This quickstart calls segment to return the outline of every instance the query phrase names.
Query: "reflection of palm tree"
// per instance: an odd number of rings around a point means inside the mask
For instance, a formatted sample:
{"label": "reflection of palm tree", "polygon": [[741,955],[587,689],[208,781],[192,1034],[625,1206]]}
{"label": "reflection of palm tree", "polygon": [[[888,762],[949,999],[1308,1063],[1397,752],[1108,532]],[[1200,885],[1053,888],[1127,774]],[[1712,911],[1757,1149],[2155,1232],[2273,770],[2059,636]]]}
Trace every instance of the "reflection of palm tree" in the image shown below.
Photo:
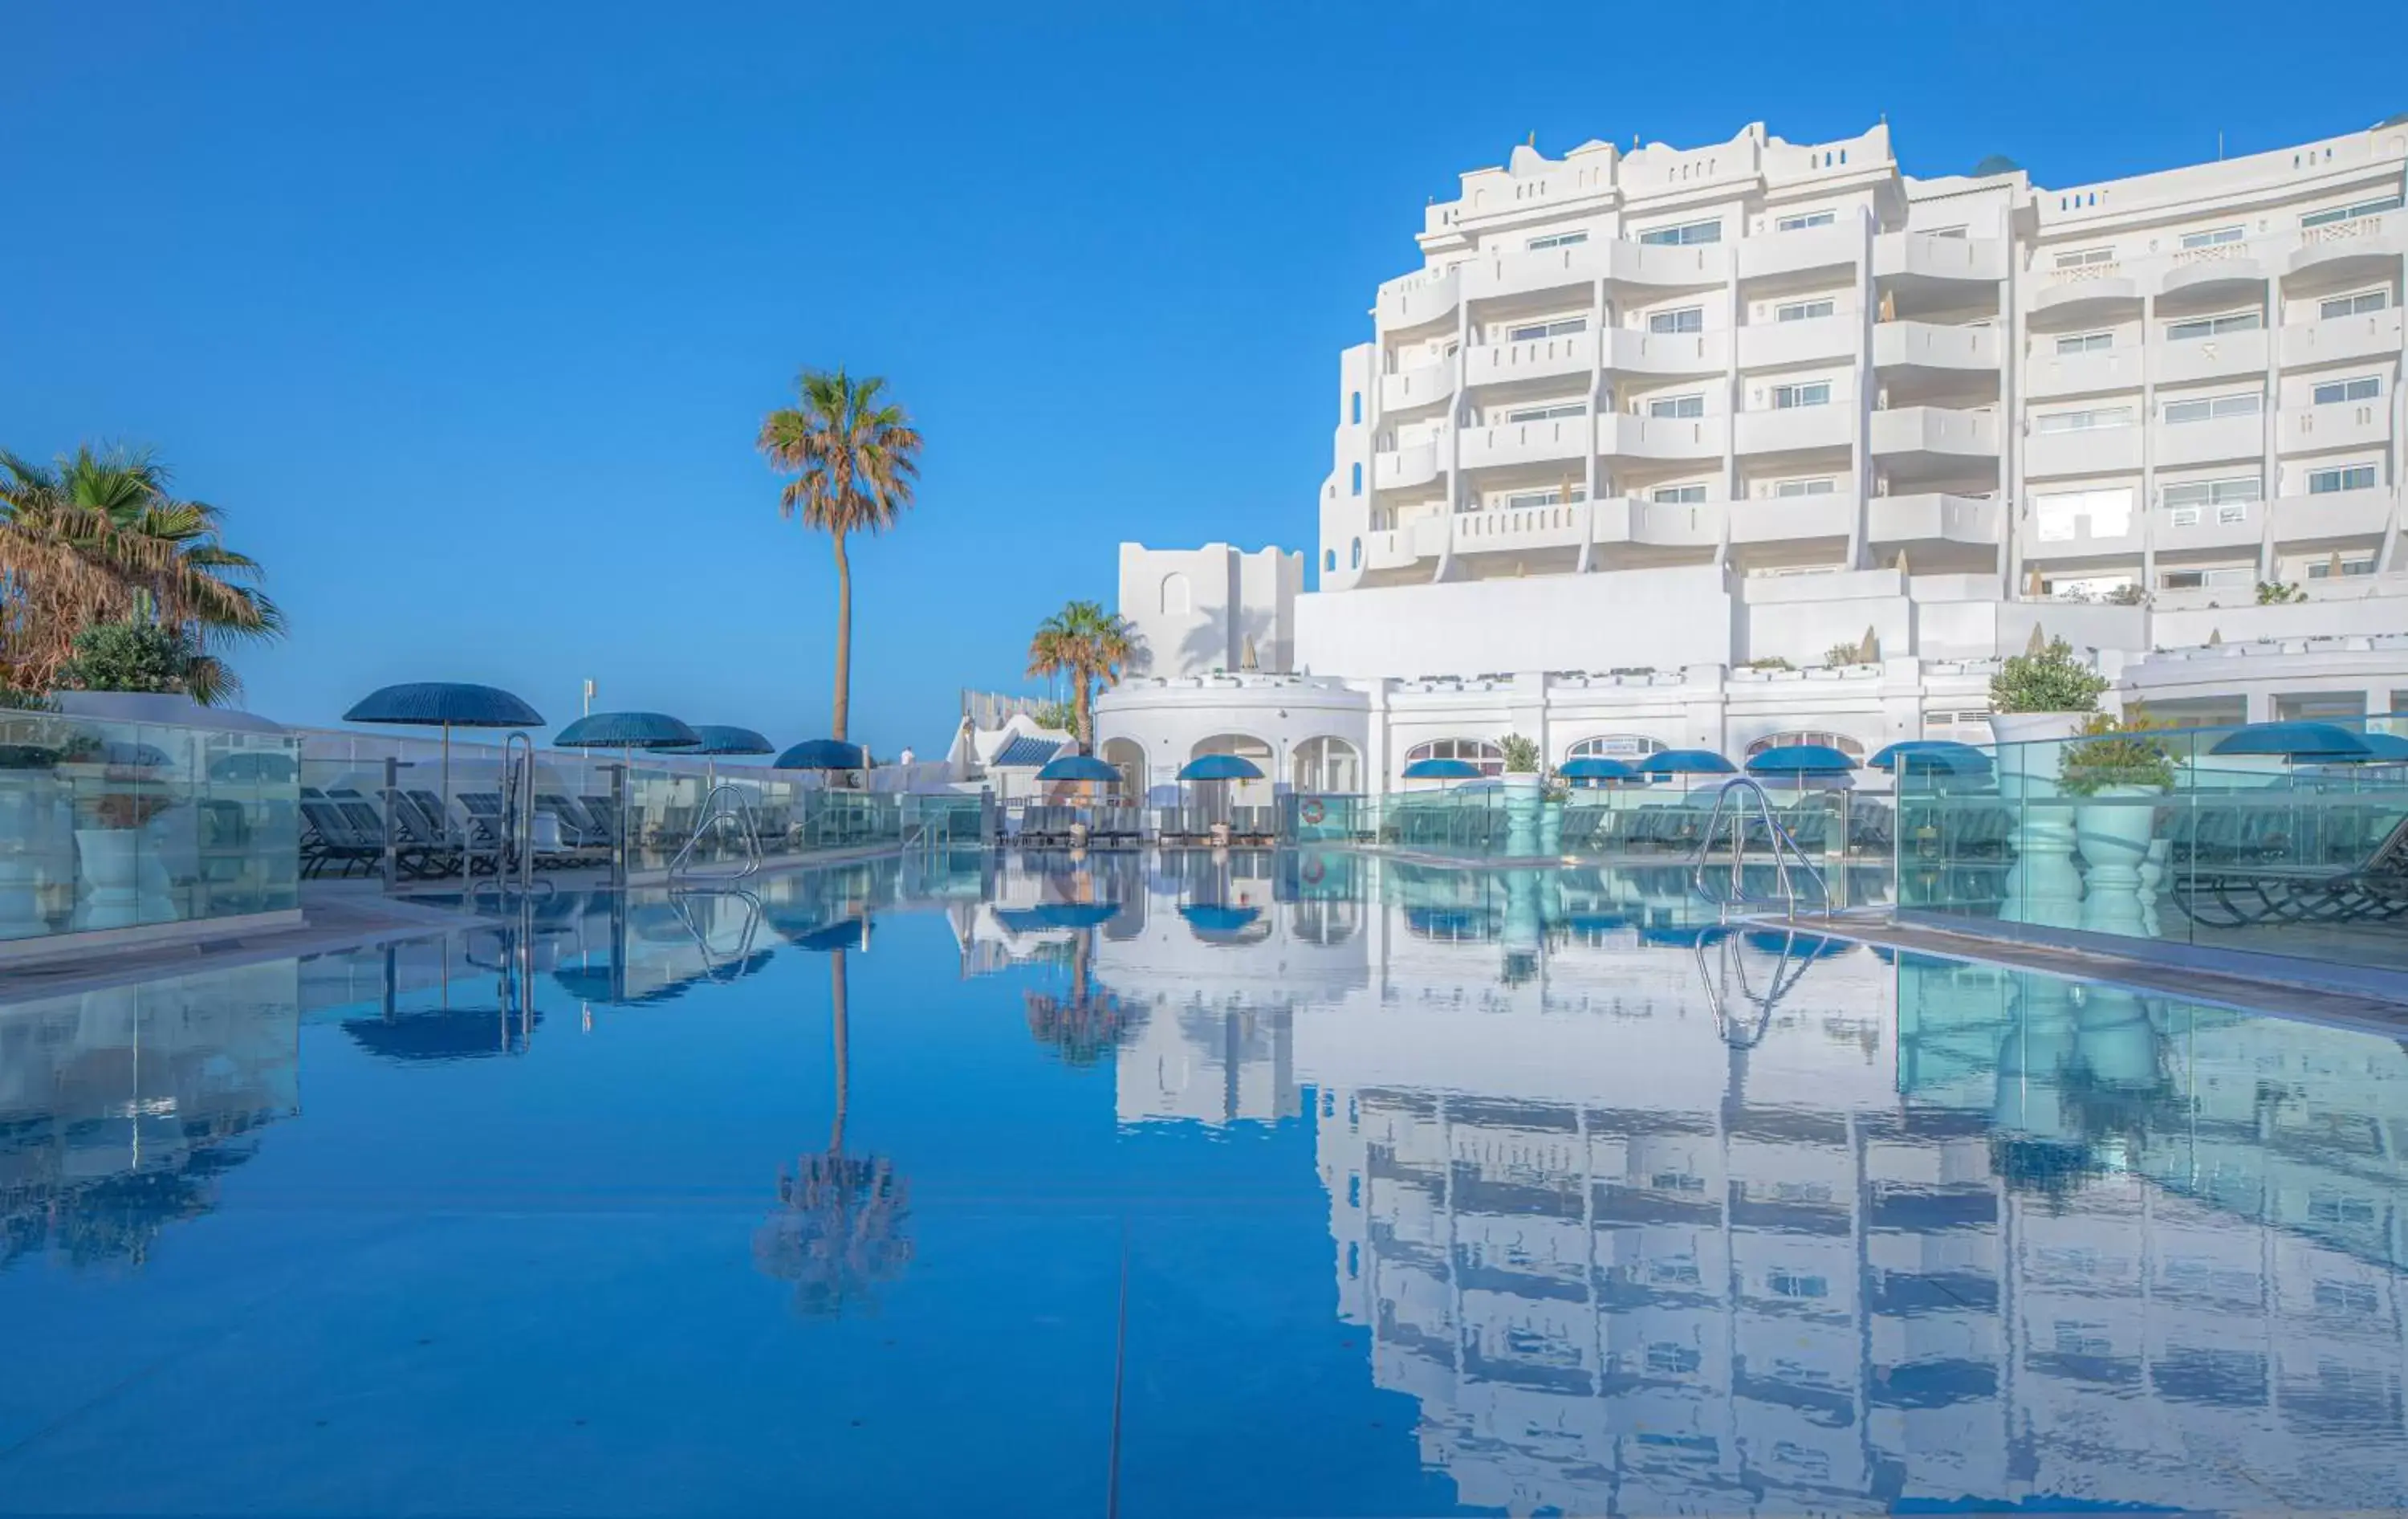
{"label": "reflection of palm tree", "polygon": [[836,1098],[829,1145],[824,1154],[805,1154],[779,1182],[780,1209],[755,1233],[754,1254],[761,1270],[796,1283],[796,1309],[814,1315],[840,1315],[851,1302],[874,1309],[873,1288],[898,1278],[912,1255],[911,1245],[903,1231],[909,1216],[907,1185],[886,1157],[846,1155],[844,1142],[849,1094],[848,988],[844,951],[838,950],[830,957]]}
{"label": "reflection of palm tree", "polygon": [[1096,991],[1091,983],[1092,932],[1082,930],[1072,941],[1072,984],[1068,999],[1034,990],[1024,993],[1031,1037],[1052,1047],[1066,1063],[1076,1066],[1091,1065],[1121,1043],[1131,1019],[1117,996],[1108,990]]}

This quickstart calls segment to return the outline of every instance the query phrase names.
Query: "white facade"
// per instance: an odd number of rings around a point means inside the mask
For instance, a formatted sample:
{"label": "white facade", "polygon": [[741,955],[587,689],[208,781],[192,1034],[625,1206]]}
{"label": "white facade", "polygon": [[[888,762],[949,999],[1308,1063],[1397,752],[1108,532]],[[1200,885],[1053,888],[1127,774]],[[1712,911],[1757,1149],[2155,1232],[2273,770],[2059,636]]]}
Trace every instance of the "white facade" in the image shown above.
{"label": "white facade", "polygon": [[[1756,126],[1702,150],[1586,144],[1555,160],[1524,147],[1425,213],[1420,267],[1376,291],[1371,339],[1341,354],[1332,469],[1319,492],[1316,591],[1256,593],[1231,569],[1203,573],[1235,598],[1176,623],[1158,594],[1176,556],[1124,546],[1121,603],[1155,646],[1211,652],[1141,672],[1169,681],[1235,669],[1227,629],[1262,622],[1260,669],[1309,671],[1355,693],[1371,788],[1392,781],[1422,718],[1488,722],[1492,707],[1567,733],[1601,721],[1670,741],[1746,744],[1767,718],[1867,744],[1952,732],[1987,706],[1975,675],[2040,631],[2088,650],[2176,721],[2271,717],[2296,695],[2325,714],[2388,711],[2408,673],[2408,565],[2401,556],[2405,121],[2280,151],[2060,191],[2039,188],[2020,169],[1921,180],[1899,173],[1884,126],[1842,142],[1791,145]],[[1168,685],[1107,697],[1101,731],[1160,752],[1206,734],[1166,714],[1224,695],[1170,696]],[[2247,645],[2259,651],[2241,688],[2216,688],[2181,652]],[[1834,678],[1791,694],[1742,676],[1776,661]],[[1598,681],[1637,680],[1647,701],[1594,698]],[[1317,736],[1293,725],[1256,735],[1274,752]],[[2260,581],[2291,587],[2299,605],[2259,605]],[[1506,699],[1463,704],[1453,682]]]}

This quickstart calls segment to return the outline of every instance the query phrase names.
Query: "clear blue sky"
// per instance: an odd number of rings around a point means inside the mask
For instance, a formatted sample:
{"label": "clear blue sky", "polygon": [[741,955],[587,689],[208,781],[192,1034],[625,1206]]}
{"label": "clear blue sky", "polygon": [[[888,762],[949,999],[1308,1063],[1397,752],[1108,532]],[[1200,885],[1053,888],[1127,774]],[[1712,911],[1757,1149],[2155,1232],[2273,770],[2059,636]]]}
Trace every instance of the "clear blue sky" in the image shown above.
{"label": "clear blue sky", "polygon": [[88,4],[11,6],[0,168],[18,209],[0,258],[0,445],[44,456],[89,437],[156,444],[188,494],[220,504],[293,618],[289,644],[241,657],[253,708],[294,722],[324,722],[385,681],[466,678],[510,686],[561,722],[590,675],[608,707],[655,707],[796,739],[825,729],[834,580],[826,543],[780,521],[753,432],[807,363],[886,374],[928,437],[920,504],[900,533],[858,551],[854,733],[882,751],[943,744],[961,686],[1018,688],[1029,627],[1073,595],[1111,600],[1117,541],[1307,545],[1334,419],[1337,351],[1367,337],[1373,284],[1412,266],[1420,206],[1532,132],[1551,154],[1591,137],[1706,143],[1757,119],[1794,141],[1856,133],[1885,112],[1909,172],[1952,173],[1996,150],[2060,185],[2208,158],[2360,128],[2408,107],[2408,5],[2327,0],[2277,16],[2259,6],[1764,7],[1520,5],[1474,29],[1475,6],[1042,6]]}

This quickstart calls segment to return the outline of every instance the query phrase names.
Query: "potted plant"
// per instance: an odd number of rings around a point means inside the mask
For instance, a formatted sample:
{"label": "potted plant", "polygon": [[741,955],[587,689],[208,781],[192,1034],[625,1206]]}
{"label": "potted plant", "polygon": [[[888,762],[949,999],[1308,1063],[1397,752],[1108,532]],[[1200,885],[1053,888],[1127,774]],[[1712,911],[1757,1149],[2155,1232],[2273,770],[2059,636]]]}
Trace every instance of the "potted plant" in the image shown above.
{"label": "potted plant", "polygon": [[1515,857],[1528,857],[1539,853],[1539,823],[1541,810],[1541,752],[1536,741],[1519,734],[1509,734],[1500,741],[1504,758],[1503,788],[1508,825],[1507,854]]}
{"label": "potted plant", "polygon": [[167,756],[149,744],[105,739],[90,733],[76,733],[62,745],[57,767],[79,782],[73,810],[75,841],[84,898],[76,917],[79,928],[122,927],[166,914],[150,876],[165,876],[155,856],[146,855],[144,829],[170,802],[156,775],[167,763]]}
{"label": "potted plant", "polygon": [[2108,680],[2081,661],[2064,638],[2047,640],[2036,625],[2025,653],[2006,659],[1990,681],[1991,717],[2000,798],[2014,810],[2014,864],[2007,881],[2011,908],[2002,913],[2012,920],[2063,926],[2075,913],[2080,883],[2072,864],[2073,833],[2067,811],[2059,803],[2057,780],[2063,745],[2096,709]]}
{"label": "potted plant", "polygon": [[2075,843],[2090,868],[2085,886],[2083,927],[2134,936],[2142,932],[2145,907],[2141,898],[2143,867],[2153,841],[2158,800],[2174,787],[2173,756],[2144,709],[2135,706],[2120,718],[2103,713],[2092,715],[2065,752],[2057,783],[2064,794],[2076,799],[2073,822]]}
{"label": "potted plant", "polygon": [[64,881],[72,873],[71,862],[64,858],[72,832],[71,819],[64,814],[64,795],[53,774],[62,755],[50,720],[10,712],[0,724],[0,939],[36,937],[50,931],[39,899],[45,880]]}

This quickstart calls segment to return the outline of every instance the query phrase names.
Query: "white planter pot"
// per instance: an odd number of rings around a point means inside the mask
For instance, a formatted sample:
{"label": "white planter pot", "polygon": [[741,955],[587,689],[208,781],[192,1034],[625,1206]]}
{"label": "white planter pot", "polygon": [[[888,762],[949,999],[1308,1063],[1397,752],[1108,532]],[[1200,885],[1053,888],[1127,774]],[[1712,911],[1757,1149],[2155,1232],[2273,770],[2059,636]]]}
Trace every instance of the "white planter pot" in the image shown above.
{"label": "white planter pot", "polygon": [[0,939],[36,938],[50,931],[39,899],[46,877],[62,880],[68,872],[57,856],[68,832],[58,827],[63,790],[47,770],[0,770]]}
{"label": "white planter pot", "polygon": [[2134,936],[2145,934],[2142,874],[2152,846],[2156,811],[2162,794],[2151,786],[2109,786],[2083,799],[2073,808],[2075,842],[2089,869],[2085,885],[2081,926],[2087,930]]}
{"label": "white planter pot", "polygon": [[77,927],[87,929],[130,926],[141,921],[142,831],[136,829],[113,828],[78,828],[75,832],[82,898],[74,917]]}
{"label": "white planter pot", "polygon": [[2001,914],[2012,921],[2057,927],[2075,927],[2080,909],[2080,876],[2071,860],[2074,830],[2071,809],[2061,801],[2057,782],[2065,746],[2049,741],[2074,738],[2089,713],[2015,713],[1992,715],[1988,720],[1995,744],[1999,792],[2001,800],[2015,810],[2013,840],[2017,862],[2007,877],[2008,898]]}

